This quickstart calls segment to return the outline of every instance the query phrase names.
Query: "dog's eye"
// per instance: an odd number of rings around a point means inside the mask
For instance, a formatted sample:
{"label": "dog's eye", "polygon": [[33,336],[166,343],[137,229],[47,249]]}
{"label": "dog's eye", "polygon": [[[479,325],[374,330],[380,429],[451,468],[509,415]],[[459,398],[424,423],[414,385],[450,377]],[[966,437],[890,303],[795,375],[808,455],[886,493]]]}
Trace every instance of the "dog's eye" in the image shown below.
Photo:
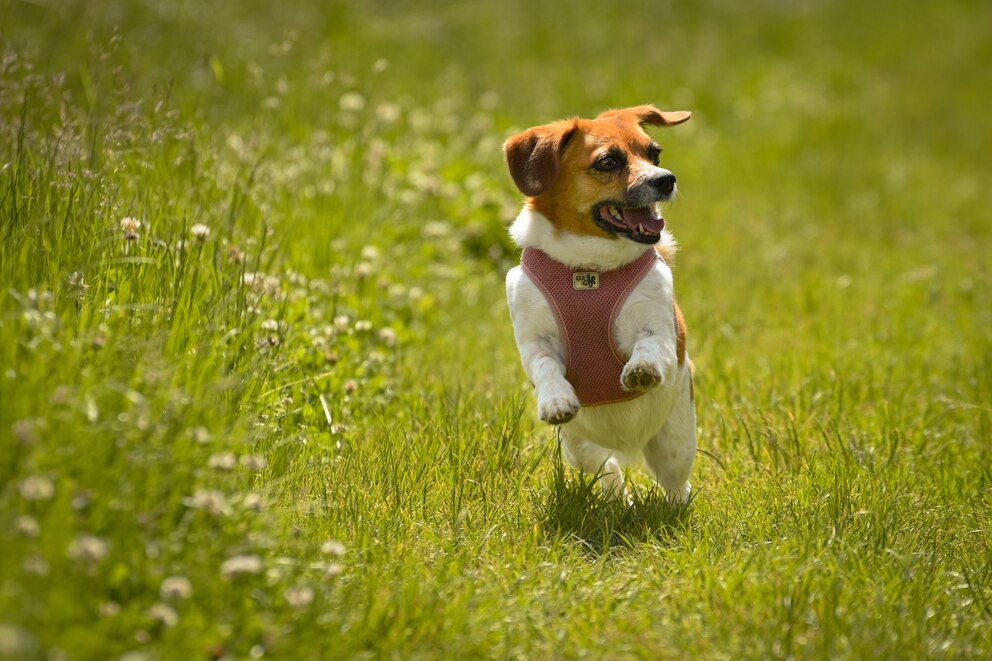
{"label": "dog's eye", "polygon": [[598,159],[594,164],[594,168],[600,171],[604,171],[605,172],[617,170],[623,166],[622,162],[617,158],[611,154],[606,154]]}
{"label": "dog's eye", "polygon": [[659,164],[661,154],[662,150],[659,146],[652,145],[648,150],[646,155],[649,161],[656,166]]}

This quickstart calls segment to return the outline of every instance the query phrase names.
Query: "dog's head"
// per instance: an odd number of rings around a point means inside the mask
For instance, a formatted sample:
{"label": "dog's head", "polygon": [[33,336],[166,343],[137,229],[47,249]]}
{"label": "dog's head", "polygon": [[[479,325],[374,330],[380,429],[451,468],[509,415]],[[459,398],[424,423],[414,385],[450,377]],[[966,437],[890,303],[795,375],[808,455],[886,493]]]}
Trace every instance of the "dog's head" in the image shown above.
{"label": "dog's head", "polygon": [[606,111],[593,120],[569,119],[531,128],[507,140],[504,147],[510,172],[519,190],[529,198],[529,205],[549,219],[559,230],[581,235],[615,237],[620,236],[639,243],[653,244],[659,241],[664,222],[656,210],[657,203],[669,200],[674,196],[676,178],[671,172],[658,166],[661,148],[643,129],[643,125],[672,126],[687,121],[692,114],[685,111],[666,112],[649,105]]}

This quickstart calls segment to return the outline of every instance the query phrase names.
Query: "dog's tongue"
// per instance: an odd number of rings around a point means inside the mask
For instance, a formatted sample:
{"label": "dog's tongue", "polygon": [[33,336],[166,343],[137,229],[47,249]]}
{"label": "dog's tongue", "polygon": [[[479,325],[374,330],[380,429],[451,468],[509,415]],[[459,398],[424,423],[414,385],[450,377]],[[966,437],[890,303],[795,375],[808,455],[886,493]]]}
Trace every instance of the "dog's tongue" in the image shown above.
{"label": "dog's tongue", "polygon": [[622,212],[625,224],[633,230],[637,230],[642,225],[647,234],[659,234],[665,225],[665,221],[660,215],[656,215],[650,207],[643,207],[634,209],[628,208],[623,209]]}

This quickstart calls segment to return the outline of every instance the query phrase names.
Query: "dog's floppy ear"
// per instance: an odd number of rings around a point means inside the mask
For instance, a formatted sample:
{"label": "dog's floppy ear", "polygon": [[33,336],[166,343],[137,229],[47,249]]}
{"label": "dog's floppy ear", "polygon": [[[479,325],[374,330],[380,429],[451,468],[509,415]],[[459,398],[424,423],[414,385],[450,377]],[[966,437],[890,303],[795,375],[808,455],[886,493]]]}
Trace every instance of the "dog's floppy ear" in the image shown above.
{"label": "dog's floppy ear", "polygon": [[599,119],[624,116],[628,116],[639,124],[645,124],[655,126],[673,126],[687,121],[691,116],[691,112],[685,111],[663,111],[652,105],[642,105],[632,107],[607,111],[599,115]]}
{"label": "dog's floppy ear", "polygon": [[558,176],[561,154],[578,127],[577,120],[562,120],[554,123],[531,128],[508,139],[504,144],[504,148],[510,173],[518,189],[527,196],[537,196],[547,190]]}

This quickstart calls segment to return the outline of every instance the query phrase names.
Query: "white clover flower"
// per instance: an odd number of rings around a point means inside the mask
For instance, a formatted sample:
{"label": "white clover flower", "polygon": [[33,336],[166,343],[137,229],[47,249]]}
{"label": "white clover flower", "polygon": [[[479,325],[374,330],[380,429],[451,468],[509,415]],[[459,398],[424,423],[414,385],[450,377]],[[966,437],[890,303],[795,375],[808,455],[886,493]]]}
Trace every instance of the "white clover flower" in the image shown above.
{"label": "white clover flower", "polygon": [[380,341],[388,347],[394,347],[397,341],[397,334],[395,330],[389,327],[386,327],[379,330],[378,336]]}
{"label": "white clover flower", "polygon": [[345,315],[337,315],[333,320],[333,324],[336,331],[341,332],[347,331],[349,327],[351,322],[349,317]]}
{"label": "white clover flower", "polygon": [[50,500],[54,495],[54,485],[48,477],[39,475],[37,476],[30,476],[20,481],[18,488],[20,494],[25,500],[34,501]]}
{"label": "white clover flower", "polygon": [[377,108],[376,113],[378,120],[386,124],[390,124],[396,121],[401,117],[402,111],[399,105],[392,103],[382,103]]}
{"label": "white clover flower", "polygon": [[23,571],[28,574],[40,576],[48,576],[50,569],[48,562],[40,555],[36,554],[33,554],[26,557],[23,561],[21,566]]}
{"label": "white clover flower", "polygon": [[346,547],[342,542],[333,539],[329,539],[322,544],[321,551],[326,555],[337,557],[342,557],[346,552]]}
{"label": "white clover flower", "polygon": [[211,438],[211,434],[207,428],[202,426],[196,426],[187,430],[187,434],[196,442],[200,444],[205,444],[209,442]]}
{"label": "white clover flower", "polygon": [[337,563],[331,563],[327,565],[325,571],[325,575],[329,578],[334,578],[342,574],[344,570],[343,566]]}
{"label": "white clover flower", "polygon": [[68,557],[72,560],[82,562],[89,564],[97,564],[105,558],[108,552],[108,547],[105,541],[93,535],[84,534],[78,536],[72,540],[67,550]]}
{"label": "white clover flower", "polygon": [[15,526],[18,532],[25,537],[34,538],[38,536],[40,532],[40,527],[35,519],[26,515],[21,515],[15,521]]}
{"label": "white clover flower", "polygon": [[217,470],[226,472],[234,469],[237,461],[236,456],[230,452],[221,452],[213,454],[209,457],[207,463],[208,467]]}
{"label": "white clover flower", "polygon": [[192,594],[192,585],[188,578],[181,576],[171,576],[164,579],[160,587],[160,595],[163,599],[172,600],[189,598]]}
{"label": "white clover flower", "polygon": [[166,604],[156,603],[149,608],[146,615],[153,620],[160,622],[163,626],[170,627],[175,626],[179,620],[178,615],[174,609]]}
{"label": "white clover flower", "polygon": [[274,319],[268,319],[263,321],[261,325],[262,330],[269,332],[275,332],[279,331],[280,325],[278,321]]}
{"label": "white clover flower", "polygon": [[250,454],[248,455],[243,455],[239,461],[241,465],[249,470],[258,471],[264,469],[268,463],[264,456],[257,454]]}
{"label": "white clover flower", "polygon": [[339,106],[342,111],[349,112],[358,112],[364,109],[366,101],[363,95],[357,92],[348,92],[341,96],[339,100]]}
{"label": "white clover flower", "polygon": [[313,589],[307,586],[296,587],[288,588],[284,593],[285,600],[292,608],[302,608],[307,606],[313,602],[315,594]]}
{"label": "white clover flower", "polygon": [[355,268],[355,277],[362,279],[366,279],[374,273],[374,269],[373,265],[367,262],[360,262]]}
{"label": "white clover flower", "polygon": [[243,575],[254,575],[259,574],[262,570],[262,561],[258,556],[249,554],[237,555],[227,559],[221,564],[220,571],[223,577],[228,579]]}
{"label": "white clover flower", "polygon": [[119,603],[111,600],[101,603],[98,610],[98,613],[101,618],[111,618],[117,616],[120,612],[121,608]]}
{"label": "white clover flower", "polygon": [[260,494],[253,492],[245,496],[242,502],[244,507],[248,510],[254,512],[260,512],[264,510],[264,499]]}
{"label": "white clover flower", "polygon": [[200,241],[205,241],[209,236],[211,231],[209,226],[199,223],[198,223],[191,226],[190,231],[194,238]]}
{"label": "white clover flower", "polygon": [[355,322],[354,327],[356,331],[362,332],[366,332],[372,330],[372,323],[367,320],[359,320]]}
{"label": "white clover flower", "polygon": [[138,231],[142,225],[141,221],[131,217],[125,217],[120,222],[120,227],[124,235],[125,240],[130,241],[138,239],[139,235]]}
{"label": "white clover flower", "polygon": [[441,221],[432,221],[425,224],[420,232],[424,238],[433,239],[446,238],[452,234],[452,228],[448,223]]}
{"label": "white clover flower", "polygon": [[204,510],[214,516],[220,515],[227,508],[227,502],[224,494],[215,490],[198,489],[194,494],[191,503],[194,508]]}

